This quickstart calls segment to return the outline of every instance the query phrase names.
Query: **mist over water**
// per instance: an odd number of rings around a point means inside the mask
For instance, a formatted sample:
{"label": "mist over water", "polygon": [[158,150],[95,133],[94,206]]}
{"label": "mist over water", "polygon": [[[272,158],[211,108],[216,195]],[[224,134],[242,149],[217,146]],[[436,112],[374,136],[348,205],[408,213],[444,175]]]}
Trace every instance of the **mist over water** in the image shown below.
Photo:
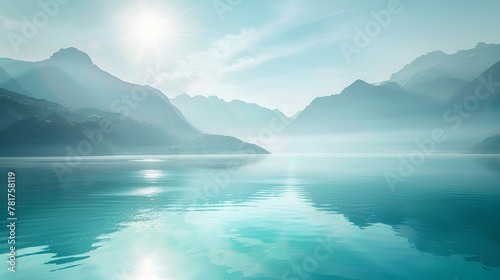
{"label": "mist over water", "polygon": [[[56,279],[294,279],[294,264],[313,279],[461,279],[497,279],[500,275],[500,220],[499,156],[433,155],[408,178],[391,191],[383,174],[397,168],[399,158],[389,155],[358,154],[288,155],[265,155],[251,160],[244,156],[170,156],[98,157],[85,159],[79,168],[60,182],[51,170],[51,164],[65,158],[9,158],[9,167],[15,170],[18,182],[18,272],[8,275],[8,279]],[[225,176],[227,162],[239,162],[239,174]],[[323,260],[309,259],[318,247],[330,250]],[[1,240],[0,247],[1,254],[9,252],[6,240]],[[215,183],[222,187],[215,189],[206,189],[207,184]],[[7,277],[4,269],[0,277]]]}

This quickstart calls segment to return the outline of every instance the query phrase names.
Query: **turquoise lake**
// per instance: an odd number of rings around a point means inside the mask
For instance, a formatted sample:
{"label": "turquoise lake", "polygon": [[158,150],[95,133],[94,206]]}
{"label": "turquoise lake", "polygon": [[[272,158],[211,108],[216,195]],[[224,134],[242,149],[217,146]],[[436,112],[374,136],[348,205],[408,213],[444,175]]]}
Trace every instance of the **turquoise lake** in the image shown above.
{"label": "turquoise lake", "polygon": [[[87,158],[74,164],[59,180],[53,169],[54,163],[66,164],[65,157],[1,158],[3,197],[7,197],[7,172],[11,170],[16,174],[16,208],[18,221],[16,229],[17,273],[7,271],[8,231],[4,225],[0,232],[0,251],[4,260],[0,280],[75,280],[280,279],[450,279],[500,279],[500,156],[436,155],[429,157],[410,175],[392,189],[383,174],[397,171],[400,161],[397,155],[329,154],[323,155],[277,154],[257,157],[239,156],[132,156]],[[7,219],[6,209],[1,209],[2,221]]]}

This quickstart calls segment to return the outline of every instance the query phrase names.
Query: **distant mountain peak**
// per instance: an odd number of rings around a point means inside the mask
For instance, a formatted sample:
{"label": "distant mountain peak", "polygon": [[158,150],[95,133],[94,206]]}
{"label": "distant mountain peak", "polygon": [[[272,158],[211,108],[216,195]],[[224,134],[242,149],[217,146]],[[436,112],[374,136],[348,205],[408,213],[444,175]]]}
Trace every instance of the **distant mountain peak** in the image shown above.
{"label": "distant mountain peak", "polygon": [[446,53],[440,50],[435,50],[437,51],[432,51],[426,54],[427,56],[434,57],[441,57],[446,55]]}
{"label": "distant mountain peak", "polygon": [[394,82],[386,82],[388,83],[381,84],[380,87],[390,90],[396,90],[394,91],[400,90],[401,90],[401,89],[400,85]]}
{"label": "distant mountain peak", "polygon": [[359,92],[363,92],[366,90],[370,89],[374,86],[360,79],[357,80],[347,87],[340,93],[343,94],[355,94]]}
{"label": "distant mountain peak", "polygon": [[441,76],[458,79],[466,81],[470,81],[474,79],[478,76],[493,63],[500,60],[500,44],[478,42],[474,48],[464,50],[460,50],[454,53],[448,54],[441,51],[433,51],[419,57],[406,65],[399,71],[391,75],[390,81],[395,82],[407,89],[413,87],[417,81],[419,83],[430,82]]}
{"label": "distant mountain peak", "polygon": [[405,66],[404,68],[417,67],[418,67],[430,60],[435,61],[445,58],[449,55],[440,50],[435,50],[437,51],[428,52],[427,54],[419,56],[413,61],[406,65]]}
{"label": "distant mountain peak", "polygon": [[75,63],[82,64],[93,65],[93,63],[90,57],[84,52],[77,49],[73,47],[68,47],[70,48],[61,49],[52,55],[49,60],[53,62]]}
{"label": "distant mountain peak", "polygon": [[358,79],[351,85],[369,85],[368,83],[363,80],[359,79]]}
{"label": "distant mountain peak", "polygon": [[368,83],[363,80],[359,79],[356,80],[356,81],[351,84],[348,88],[351,87],[357,88],[362,87],[369,87],[374,86]]}
{"label": "distant mountain peak", "polygon": [[174,98],[177,99],[186,99],[191,97],[185,93],[183,93],[178,95]]}
{"label": "distant mountain peak", "polygon": [[495,44],[490,44],[483,42],[478,42],[474,48],[474,50],[478,50],[483,49],[489,47],[495,46]]}
{"label": "distant mountain peak", "polygon": [[218,101],[223,101],[222,98],[218,98],[220,97],[213,95],[211,95],[207,97],[204,97],[209,100]]}
{"label": "distant mountain peak", "polygon": [[202,95],[197,95],[191,96],[185,93],[184,93],[175,97],[174,99],[179,100],[185,100],[183,101],[190,100],[199,100],[197,101],[205,100],[209,101],[216,102],[220,101],[225,102],[223,99],[215,95],[206,96]]}

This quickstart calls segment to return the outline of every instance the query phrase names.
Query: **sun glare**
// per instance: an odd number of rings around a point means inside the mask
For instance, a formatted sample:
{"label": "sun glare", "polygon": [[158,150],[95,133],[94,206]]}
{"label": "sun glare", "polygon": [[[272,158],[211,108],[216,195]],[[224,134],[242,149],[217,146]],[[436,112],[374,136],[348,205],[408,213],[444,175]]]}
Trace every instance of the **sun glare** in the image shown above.
{"label": "sun glare", "polygon": [[135,53],[136,59],[141,59],[147,57],[156,57],[162,54],[174,41],[178,41],[180,33],[178,20],[172,10],[163,5],[159,5],[135,7],[137,9],[131,9],[122,15],[120,22],[121,28],[122,38],[129,50]]}
{"label": "sun glare", "polygon": [[172,26],[168,19],[162,17],[155,12],[145,12],[135,19],[133,23],[132,36],[136,38],[139,42],[147,47],[153,45],[159,46],[167,41],[171,35],[171,30]]}

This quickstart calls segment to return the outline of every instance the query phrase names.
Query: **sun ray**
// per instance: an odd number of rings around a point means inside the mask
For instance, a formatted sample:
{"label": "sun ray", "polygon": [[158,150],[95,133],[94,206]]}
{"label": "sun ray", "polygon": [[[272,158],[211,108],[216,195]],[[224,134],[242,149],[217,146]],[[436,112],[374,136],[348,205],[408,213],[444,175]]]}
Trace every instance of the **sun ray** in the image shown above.
{"label": "sun ray", "polygon": [[136,61],[140,61],[146,57],[156,57],[161,59],[164,52],[176,41],[183,36],[180,20],[174,13],[160,2],[154,2],[149,5],[143,4],[135,7],[122,15],[119,21],[120,36],[118,38],[131,50]]}

